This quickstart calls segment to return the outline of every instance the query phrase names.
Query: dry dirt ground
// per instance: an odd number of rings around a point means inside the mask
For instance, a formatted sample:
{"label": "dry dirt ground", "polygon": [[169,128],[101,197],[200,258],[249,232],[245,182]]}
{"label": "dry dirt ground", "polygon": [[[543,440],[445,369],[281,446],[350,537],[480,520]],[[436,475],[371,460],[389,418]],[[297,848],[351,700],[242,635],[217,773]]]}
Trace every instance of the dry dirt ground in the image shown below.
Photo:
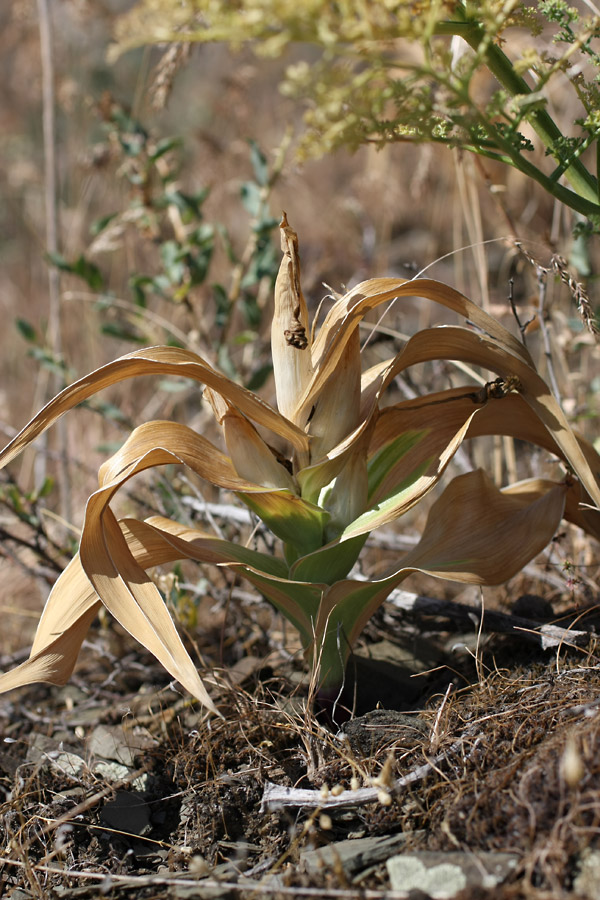
{"label": "dry dirt ground", "polygon": [[[340,726],[321,721],[312,708],[301,660],[283,650],[280,621],[242,593],[233,597],[226,621],[193,648],[209,661],[220,654],[222,667],[207,666],[206,680],[223,718],[208,717],[173,686],[159,667],[112,624],[100,621],[88,637],[75,675],[65,688],[33,686],[0,699],[0,816],[3,853],[0,865],[0,896],[11,898],[193,898],[248,897],[439,898],[600,896],[596,846],[600,832],[600,657],[595,646],[595,609],[560,609],[559,632],[541,626],[558,613],[538,598],[524,597],[512,608],[518,620],[500,612],[479,623],[476,612],[447,601],[436,607],[405,593],[374,616],[352,665],[358,688],[348,692],[356,714]],[[4,657],[2,667],[19,661]]]}

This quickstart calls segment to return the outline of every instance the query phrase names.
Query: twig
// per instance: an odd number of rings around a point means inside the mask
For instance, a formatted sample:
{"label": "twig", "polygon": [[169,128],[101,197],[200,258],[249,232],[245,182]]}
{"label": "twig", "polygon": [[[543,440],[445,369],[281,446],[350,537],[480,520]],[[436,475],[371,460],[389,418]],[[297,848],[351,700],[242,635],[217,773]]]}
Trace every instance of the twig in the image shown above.
{"label": "twig", "polygon": [[546,323],[544,306],[546,300],[547,278],[548,270],[537,264],[536,269],[538,288],[539,306],[538,317],[544,348],[544,353],[545,357],[552,389],[555,396],[560,405],[562,405],[562,401],[554,369],[550,344],[548,328]]}
{"label": "twig", "polygon": [[521,335],[522,342],[526,347],[526,331],[528,326],[533,322],[535,317],[531,317],[524,323],[522,323],[515,304],[514,297],[514,279],[511,277],[508,282],[509,286],[508,298],[512,313],[515,319]]}
{"label": "twig", "polygon": [[216,518],[246,526],[250,526],[254,525],[250,511],[245,507],[239,507],[232,504],[224,504],[205,502],[190,496],[183,496],[181,500],[182,505],[186,506],[198,513],[205,516],[212,525],[211,519]]}
{"label": "twig", "polygon": [[[128,887],[136,891],[159,886],[194,889],[194,896],[202,897],[206,890],[206,896],[213,897],[215,891],[244,894],[251,893],[258,895],[284,895],[294,897],[314,897],[323,900],[327,898],[341,898],[341,900],[407,900],[409,893],[402,891],[380,890],[375,889],[286,886],[278,879],[258,881],[241,877],[239,881],[223,881],[212,878],[197,878],[157,875],[124,875],[93,872],[84,872],[53,866],[31,864],[32,871],[78,880],[99,882],[102,894],[110,892],[112,887]],[[27,865],[22,861],[2,860],[4,864],[23,868]]]}
{"label": "twig", "polygon": [[[57,170],[54,75],[51,20],[48,0],[37,0],[42,70],[44,158],[46,241],[48,254],[57,254],[59,249],[59,234],[57,199]],[[60,303],[60,275],[56,266],[51,264],[48,269],[49,308],[48,315],[48,342],[55,358],[61,358],[62,350]],[[65,422],[62,418],[57,425],[60,444],[61,494],[62,516],[68,521],[72,521],[72,512],[67,434]],[[45,479],[46,454],[39,454],[36,458],[36,477],[39,485]],[[54,393],[62,387],[55,375],[51,389]]]}
{"label": "twig", "polygon": [[[382,788],[378,786],[343,791],[335,796],[330,793],[325,796],[321,790],[303,789],[281,786],[267,781],[261,802],[261,812],[285,807],[331,809],[349,808],[375,802],[381,802]],[[438,754],[426,763],[417,767],[407,774],[395,780],[388,789],[391,795],[397,794],[410,785],[420,781],[437,771],[443,763],[448,763],[448,757],[462,748],[466,739],[473,736],[468,730],[445,751]],[[481,735],[477,735],[474,742],[477,743]]]}
{"label": "twig", "polygon": [[543,649],[549,649],[564,645],[585,646],[589,641],[591,634],[587,631],[579,631],[563,628],[556,625],[541,623],[535,620],[487,609],[483,612],[479,607],[456,603],[452,601],[428,597],[403,591],[394,591],[388,598],[388,602],[403,612],[419,615],[442,616],[478,629],[482,624],[486,631],[501,633],[518,633],[520,637],[536,644]]}

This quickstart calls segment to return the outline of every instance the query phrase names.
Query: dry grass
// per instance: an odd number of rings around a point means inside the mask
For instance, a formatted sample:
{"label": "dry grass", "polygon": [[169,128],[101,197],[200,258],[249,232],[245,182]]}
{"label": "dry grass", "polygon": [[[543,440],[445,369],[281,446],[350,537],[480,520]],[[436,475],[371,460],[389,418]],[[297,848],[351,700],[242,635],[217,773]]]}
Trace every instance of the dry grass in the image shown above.
{"label": "dry grass", "polygon": [[[529,662],[498,667],[499,661],[514,659],[514,640],[486,646],[477,666],[462,654],[462,678],[477,679],[470,687],[423,698],[411,737],[395,723],[375,731],[371,746],[337,738],[305,712],[306,687],[293,688],[294,670],[272,650],[268,668],[257,657],[244,676],[235,668],[217,676],[212,690],[224,720],[207,719],[176,693],[155,690],[161,674],[137,653],[126,655],[116,672],[111,663],[118,635],[96,634],[73,685],[59,691],[39,688],[19,693],[3,706],[4,734],[12,741],[2,754],[2,785],[7,797],[1,808],[6,840],[3,876],[7,892],[20,885],[34,896],[97,896],[98,885],[106,896],[184,896],[184,886],[201,896],[212,887],[236,897],[252,892],[275,897],[319,889],[323,896],[359,896],[357,887],[341,871],[307,869],[305,851],[350,837],[405,834],[407,850],[493,850],[517,853],[518,869],[498,897],[566,897],[582,850],[596,845],[598,830],[598,729],[596,724],[599,662],[593,648],[581,657],[530,655]],[[260,807],[266,782],[313,789],[322,799],[322,808],[271,810]],[[95,741],[104,724],[132,747],[130,765],[117,778],[98,766],[103,752]],[[337,810],[326,803],[339,790],[373,785],[389,786],[393,801],[360,803]],[[125,810],[117,826],[110,807],[125,796],[142,807],[149,826],[140,830]],[[362,875],[360,888],[375,899],[386,884],[382,865]],[[424,774],[394,793],[392,783],[422,769]],[[66,750],[82,760],[80,771],[69,771]],[[277,873],[277,887],[267,881]]]}

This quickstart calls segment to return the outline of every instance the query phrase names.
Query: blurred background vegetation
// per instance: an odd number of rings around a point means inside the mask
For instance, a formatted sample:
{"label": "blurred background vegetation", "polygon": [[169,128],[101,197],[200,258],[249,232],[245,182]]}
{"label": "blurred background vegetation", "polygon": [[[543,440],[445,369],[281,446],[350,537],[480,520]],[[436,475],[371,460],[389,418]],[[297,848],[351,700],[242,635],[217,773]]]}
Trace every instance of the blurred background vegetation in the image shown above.
{"label": "blurred background vegetation", "polygon": [[[577,310],[577,289],[585,289],[597,307],[598,237],[577,212],[494,152],[478,157],[462,149],[474,135],[463,117],[464,133],[441,129],[432,107],[411,110],[424,126],[421,135],[400,130],[384,116],[347,119],[347,87],[364,103],[383,83],[366,78],[370,36],[358,34],[363,57],[324,69],[352,36],[327,31],[321,3],[256,2],[254,7],[257,45],[247,45],[230,5],[108,0],[16,0],[0,7],[0,62],[3,88],[0,101],[0,300],[4,320],[0,336],[0,429],[6,442],[63,383],[139,346],[172,342],[189,347],[274,402],[268,343],[273,282],[279,260],[278,219],[284,208],[300,239],[304,290],[313,312],[326,293],[377,275],[415,276],[419,271],[457,287],[516,331],[527,323],[527,343],[544,376],[551,378],[569,416],[590,440],[598,437],[599,347]],[[78,412],[11,470],[16,484],[2,484],[0,516],[4,612],[9,614],[6,641],[25,643],[48,588],[73,548],[99,464],[132,426],[151,418],[174,418],[201,429],[207,426],[197,387],[171,382],[116,387],[91,406]],[[574,91],[573,71],[556,66],[545,106],[567,140],[564,159],[547,160],[544,146],[534,146],[531,159],[547,175],[576,154],[595,172],[594,120],[585,129],[574,120],[593,103],[598,44],[592,33],[583,61],[570,60],[591,86],[587,95]],[[532,35],[531,15],[539,4],[529,3],[502,46],[513,59],[535,51],[548,67],[560,55],[553,40],[566,14]],[[392,309],[370,341],[371,352],[441,318],[417,303],[401,317]],[[398,388],[404,396],[457,383],[466,376],[439,364],[417,372]],[[181,496],[199,489],[172,476],[159,483],[159,511],[182,517]],[[496,478],[518,463],[514,447],[492,441],[479,452],[496,454]],[[498,83],[484,67],[476,70],[476,94],[499,106]],[[419,37],[409,34],[387,49],[417,60]],[[229,13],[222,32],[208,33],[203,8]],[[56,156],[55,216],[48,196],[48,158]],[[525,141],[535,138],[519,107],[512,114]],[[408,3],[412,28],[425,7]],[[596,11],[587,0],[573,4],[584,16]],[[142,487],[131,502],[150,503]],[[292,31],[302,8],[303,33]],[[54,110],[55,122],[51,140],[47,117]],[[287,31],[272,18],[278,7]],[[309,24],[320,25],[317,46]],[[491,11],[518,5],[489,3]],[[324,4],[340,15],[344,4]],[[566,262],[551,266],[557,254]]]}

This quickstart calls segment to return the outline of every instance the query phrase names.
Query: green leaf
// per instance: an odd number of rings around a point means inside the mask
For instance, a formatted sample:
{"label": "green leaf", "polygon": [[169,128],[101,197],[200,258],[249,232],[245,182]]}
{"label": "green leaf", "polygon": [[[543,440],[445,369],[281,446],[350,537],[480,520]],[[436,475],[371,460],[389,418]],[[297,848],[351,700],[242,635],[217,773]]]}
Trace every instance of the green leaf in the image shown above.
{"label": "green leaf", "polygon": [[296,580],[308,582],[320,582],[331,584],[346,577],[356,562],[369,534],[362,534],[357,537],[338,543],[326,546],[296,560],[290,567],[290,577]]}
{"label": "green leaf", "polygon": [[43,481],[41,485],[36,492],[36,498],[39,499],[49,496],[54,488],[55,482],[52,477],[46,476]]}
{"label": "green leaf", "polygon": [[171,284],[179,284],[183,280],[186,268],[185,263],[183,258],[185,254],[179,243],[174,240],[167,240],[161,246],[160,253],[165,273]]}
{"label": "green leaf", "polygon": [[95,220],[90,227],[90,234],[94,237],[98,236],[115,218],[117,218],[118,213],[111,213]]}
{"label": "green leaf", "polygon": [[342,534],[342,540],[347,540],[352,537],[369,532],[382,525],[395,519],[402,513],[409,509],[428,492],[437,480],[437,475],[426,476],[432,464],[433,458],[424,461],[390,494],[371,508],[367,510],[346,528]]}
{"label": "green leaf", "polygon": [[240,497],[248,507],[254,511],[273,533],[296,550],[298,556],[304,556],[322,546],[324,528],[330,517],[326,511],[285,490],[260,493],[239,493]]}
{"label": "green leaf", "polygon": [[170,393],[178,393],[189,389],[191,384],[190,380],[182,379],[181,380],[169,378],[170,379],[162,379],[159,383],[159,387],[160,389]]}
{"label": "green leaf", "polygon": [[126,325],[116,322],[110,322],[101,324],[101,333],[107,336],[132,343],[143,345],[147,343],[145,337],[136,332]]}
{"label": "green leaf", "polygon": [[423,439],[428,431],[409,431],[399,436],[371,457],[368,462],[368,492],[371,497],[377,489],[392,466],[396,464],[400,458],[404,456]]}
{"label": "green leaf", "polygon": [[257,302],[257,298],[254,294],[244,291],[240,304],[241,309],[248,324],[252,329],[256,329],[260,326],[262,319],[262,311]]}
{"label": "green leaf", "polygon": [[[124,152],[127,156],[134,157],[138,156],[142,153],[147,141],[147,135],[141,128],[138,131],[127,134],[119,134],[118,139]],[[129,179],[134,183],[141,180],[144,176],[137,176],[130,172],[128,175]]]}
{"label": "green leaf", "polygon": [[217,349],[217,360],[219,369],[226,375],[234,381],[237,377],[237,373],[234,365],[232,361],[228,346],[222,342]]}
{"label": "green leaf", "polygon": [[305,583],[281,579],[277,581],[272,578],[264,577],[255,570],[250,571],[242,569],[243,576],[258,589],[287,619],[298,631],[304,648],[308,650],[314,642],[314,625],[318,616],[318,611],[325,586],[321,584]]}
{"label": "green leaf", "polygon": [[65,361],[55,356],[51,352],[44,348],[35,346],[29,350],[29,355],[38,362],[45,369],[64,378],[67,371]]}
{"label": "green leaf", "polygon": [[[85,401],[80,405],[98,413],[105,418],[130,425],[129,417],[117,406],[111,403],[100,401],[95,399],[92,401]],[[111,454],[114,452],[114,448],[110,450]]]}
{"label": "green leaf", "polygon": [[234,249],[231,239],[227,230],[223,224],[219,223],[216,226],[216,231],[220,236],[229,262],[235,265],[239,262],[238,257]]}
{"label": "green leaf", "polygon": [[268,362],[254,371],[251,375],[246,385],[247,390],[256,391],[261,389],[269,378],[273,371],[273,366],[272,362]]}
{"label": "green leaf", "polygon": [[142,276],[134,275],[129,278],[128,284],[133,294],[135,304],[141,308],[146,308],[147,304],[146,297],[146,287],[154,288],[154,280],[149,276]]}
{"label": "green leaf", "polygon": [[259,218],[262,210],[263,203],[262,192],[260,186],[254,182],[244,182],[240,190],[242,202],[244,206],[252,218]]}
{"label": "green leaf", "polygon": [[253,168],[256,181],[261,187],[267,186],[269,177],[268,162],[255,140],[251,139],[248,142],[250,146],[250,158]]}
{"label": "green leaf", "polygon": [[47,253],[46,256],[49,261],[60,270],[69,273],[78,277],[85,281],[92,290],[99,291],[104,287],[104,280],[99,268],[94,264],[81,255],[74,262],[69,262],[65,257],[58,253]]}
{"label": "green leaf", "polygon": [[149,154],[149,159],[154,162],[173,149],[180,149],[183,145],[182,139],[178,137],[167,137],[158,141],[154,150],[154,151]]}
{"label": "green leaf", "polygon": [[277,274],[279,263],[278,254],[273,243],[268,238],[265,240],[261,240],[257,246],[257,248],[251,259],[247,270],[241,282],[241,287],[245,289],[255,286],[262,278],[267,277],[274,280]]}
{"label": "green leaf", "polygon": [[383,579],[364,583],[348,579],[335,582],[324,595],[315,631],[314,661],[319,667],[319,683],[326,687],[340,686],[343,682],[345,663],[353,643],[375,611],[393,590],[409,575],[417,571],[463,583],[488,585],[502,583],[514,575],[548,543],[559,524],[565,505],[566,485],[546,484],[520,494],[518,490],[499,491],[480,469],[455,478],[431,508],[421,540],[401,561],[401,566]]}
{"label": "green leaf", "polygon": [[15,323],[18,330],[23,338],[30,343],[39,344],[39,338],[36,330],[32,324],[26,320],[18,318]]}
{"label": "green leaf", "polygon": [[161,517],[154,517],[143,523],[129,518],[120,523],[129,533],[128,542],[135,557],[146,567],[186,558],[219,565],[232,566],[252,584],[299,630],[305,648],[311,643],[319,607],[325,586],[321,584],[309,584],[287,580],[287,569],[282,560],[218,538]]}
{"label": "green leaf", "polygon": [[189,194],[178,190],[170,190],[165,192],[161,206],[162,205],[172,204],[180,210],[185,223],[202,219],[202,207],[210,192],[208,187],[193,194]]}
{"label": "green leaf", "polygon": [[215,302],[216,312],[216,325],[221,328],[225,325],[228,320],[231,307],[231,302],[227,293],[223,285],[219,283],[214,283],[212,286],[213,298]]}

